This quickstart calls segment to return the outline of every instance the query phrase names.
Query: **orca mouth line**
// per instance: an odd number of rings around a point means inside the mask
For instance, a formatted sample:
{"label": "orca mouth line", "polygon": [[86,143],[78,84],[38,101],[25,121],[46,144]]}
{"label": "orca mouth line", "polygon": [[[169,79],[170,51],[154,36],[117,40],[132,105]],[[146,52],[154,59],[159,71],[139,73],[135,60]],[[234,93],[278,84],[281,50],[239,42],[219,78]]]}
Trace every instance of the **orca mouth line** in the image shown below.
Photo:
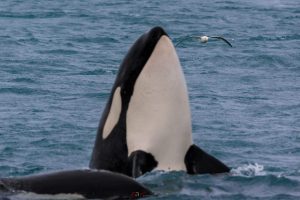
{"label": "orca mouth line", "polygon": [[175,47],[179,46],[179,44],[181,44],[186,41],[188,40],[195,39],[199,40],[202,43],[207,43],[209,39],[210,38],[224,41],[225,43],[231,47],[233,47],[232,45],[228,40],[221,36],[207,36],[203,35],[205,36],[187,36],[180,40],[178,40],[180,41],[176,43]]}

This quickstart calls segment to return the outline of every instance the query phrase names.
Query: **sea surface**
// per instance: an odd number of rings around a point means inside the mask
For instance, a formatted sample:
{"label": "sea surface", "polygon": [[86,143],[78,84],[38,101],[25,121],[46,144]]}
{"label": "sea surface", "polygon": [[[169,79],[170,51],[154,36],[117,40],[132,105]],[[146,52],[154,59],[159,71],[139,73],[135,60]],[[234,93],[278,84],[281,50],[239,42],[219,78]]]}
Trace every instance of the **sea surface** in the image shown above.
{"label": "sea surface", "polygon": [[[259,200],[300,199],[300,0],[253,0],[237,1],[223,0],[201,1],[196,0],[154,1],[141,0],[137,1],[55,0],[51,1],[21,0],[0,0],[0,177],[13,177],[61,170],[87,168],[89,162],[99,120],[107,100],[119,66],[128,49],[139,36],[154,26],[162,26],[167,32],[175,43],[188,36],[195,35],[220,35],[232,42],[233,48],[218,40],[210,40],[204,44],[196,40],[187,40],[176,47],[186,78],[191,108],[194,143],[221,160],[232,168],[231,174],[223,175],[188,175],[182,172],[151,172],[137,179],[157,194],[148,200],[158,199],[171,200],[182,199]],[[20,196],[10,197],[14,200],[34,198]]]}

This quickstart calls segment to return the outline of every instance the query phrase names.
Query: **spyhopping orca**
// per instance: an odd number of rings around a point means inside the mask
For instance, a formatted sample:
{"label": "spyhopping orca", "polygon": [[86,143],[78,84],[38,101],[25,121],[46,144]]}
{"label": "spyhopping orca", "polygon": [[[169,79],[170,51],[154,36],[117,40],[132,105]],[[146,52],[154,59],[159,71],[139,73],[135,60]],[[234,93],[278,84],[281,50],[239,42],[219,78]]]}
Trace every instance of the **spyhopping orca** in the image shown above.
{"label": "spyhopping orca", "polygon": [[30,192],[42,195],[75,194],[86,198],[93,199],[105,198],[121,199],[125,198],[128,199],[147,196],[153,193],[128,176],[116,173],[106,171],[88,170],[72,170],[70,171],[64,171],[38,175],[29,176],[17,178],[8,178],[0,179],[0,191],[11,192],[23,191]]}
{"label": "spyhopping orca", "polygon": [[213,173],[218,173],[229,172],[230,169],[224,164],[195,145],[192,140],[191,117],[186,83],[176,51],[170,39],[165,31],[159,27],[155,27],[140,37],[133,45],[124,59],[121,65],[110,95],[99,124],[97,135],[90,163],[90,168],[99,169],[103,169],[122,173],[133,177],[137,177],[152,170],[183,170],[190,174]]}

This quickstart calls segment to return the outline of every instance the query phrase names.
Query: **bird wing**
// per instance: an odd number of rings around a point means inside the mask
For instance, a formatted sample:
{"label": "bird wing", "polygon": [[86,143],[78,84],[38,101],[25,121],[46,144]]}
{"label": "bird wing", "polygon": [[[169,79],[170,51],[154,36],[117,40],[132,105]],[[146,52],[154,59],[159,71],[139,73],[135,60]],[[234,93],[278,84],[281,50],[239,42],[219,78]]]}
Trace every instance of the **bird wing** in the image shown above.
{"label": "bird wing", "polygon": [[233,47],[229,41],[224,38],[220,36],[209,36],[210,38],[214,38],[222,40],[226,43],[231,47]]}

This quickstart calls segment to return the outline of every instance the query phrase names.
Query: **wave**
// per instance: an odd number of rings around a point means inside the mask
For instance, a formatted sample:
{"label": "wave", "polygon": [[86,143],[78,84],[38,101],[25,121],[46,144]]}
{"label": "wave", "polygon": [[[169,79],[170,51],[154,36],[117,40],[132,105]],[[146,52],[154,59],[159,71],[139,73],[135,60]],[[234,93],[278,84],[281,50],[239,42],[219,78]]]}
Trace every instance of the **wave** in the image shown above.
{"label": "wave", "polygon": [[231,174],[234,176],[240,176],[249,177],[258,176],[262,176],[266,175],[266,171],[264,171],[264,166],[257,163],[253,163],[255,164],[246,164],[236,168],[234,168],[231,170]]}

